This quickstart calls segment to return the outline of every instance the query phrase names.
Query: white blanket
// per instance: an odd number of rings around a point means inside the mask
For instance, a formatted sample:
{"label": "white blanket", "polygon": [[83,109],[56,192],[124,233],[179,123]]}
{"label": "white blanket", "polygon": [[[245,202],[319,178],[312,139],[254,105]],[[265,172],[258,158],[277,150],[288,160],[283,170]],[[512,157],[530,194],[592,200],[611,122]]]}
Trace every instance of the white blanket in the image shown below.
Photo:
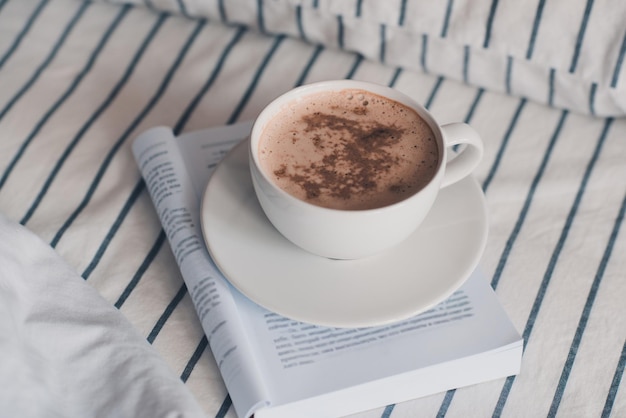
{"label": "white blanket", "polygon": [[74,417],[78,418],[89,417],[200,417],[204,415],[194,398],[158,354],[125,318],[121,313],[107,302],[46,244],[28,230],[0,216],[0,354],[0,417]]}

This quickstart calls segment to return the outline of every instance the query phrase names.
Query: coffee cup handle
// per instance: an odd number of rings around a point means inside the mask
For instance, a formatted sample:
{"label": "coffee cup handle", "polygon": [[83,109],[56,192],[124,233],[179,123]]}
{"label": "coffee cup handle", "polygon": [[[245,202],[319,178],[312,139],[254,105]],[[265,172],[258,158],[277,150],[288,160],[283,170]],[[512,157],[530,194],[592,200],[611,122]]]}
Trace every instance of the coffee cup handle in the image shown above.
{"label": "coffee cup handle", "polygon": [[483,143],[477,132],[471,127],[464,123],[452,123],[441,126],[441,129],[443,133],[444,145],[447,149],[457,145],[466,145],[461,150],[456,157],[447,162],[445,171],[441,186],[443,188],[455,183],[472,173],[481,161],[483,154]]}

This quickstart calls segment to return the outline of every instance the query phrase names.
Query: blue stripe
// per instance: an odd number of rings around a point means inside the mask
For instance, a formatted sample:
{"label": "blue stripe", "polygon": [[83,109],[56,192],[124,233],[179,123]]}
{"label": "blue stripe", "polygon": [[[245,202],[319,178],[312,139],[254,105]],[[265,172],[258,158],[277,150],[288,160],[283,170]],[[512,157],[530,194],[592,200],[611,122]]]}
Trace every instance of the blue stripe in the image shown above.
{"label": "blue stripe", "polygon": [[614,402],[623,376],[626,363],[626,342],[625,342],[619,359],[605,403],[602,413],[601,418],[610,418]]}
{"label": "blue stripe", "polygon": [[218,0],[218,9],[221,22],[225,23],[229,20],[228,19],[225,8],[224,0]]}
{"label": "blue stripe", "polygon": [[147,341],[152,344],[156,338],[171,315],[187,293],[187,289],[184,283],[168,305],[162,314],[159,318],[147,337]]}
{"label": "blue stripe", "polygon": [[[522,335],[524,344],[524,349],[527,345],[530,337],[554,270],[576,215],[590,177],[596,162],[599,156],[613,120],[613,118],[607,119],[593,154],[587,166],[577,193],[556,246],[552,254],[547,268],[539,288],[524,330]],[[510,376],[506,381],[499,398],[494,412],[494,416],[501,414],[513,384],[515,380],[515,376]]]}
{"label": "blue stripe", "polygon": [[420,63],[422,68],[424,72],[428,73],[427,64],[427,53],[428,39],[428,35],[426,34],[422,34],[422,46],[421,50]]}
{"label": "blue stripe", "polygon": [[595,106],[595,101],[597,88],[597,84],[598,83],[594,82],[591,84],[589,98],[589,105],[590,113],[595,116],[596,115]]}
{"label": "blue stripe", "polygon": [[[500,418],[510,391],[513,383],[515,379],[515,375],[507,377],[499,398],[497,402],[493,413],[491,418]],[[549,417],[552,418],[554,417]]]}
{"label": "blue stripe", "polygon": [[324,49],[324,45],[318,44],[315,49],[309,60],[302,71],[300,76],[296,82],[294,86],[299,86],[304,84],[314,64],[317,60],[319,56]]}
{"label": "blue stripe", "polygon": [[[484,92],[484,88],[480,88],[477,92],[472,104],[471,104],[468,112],[464,120],[465,123],[470,123],[476,108]],[[458,143],[457,145],[452,146],[453,151],[458,151],[459,147]]]}
{"label": "blue stripe", "polygon": [[231,115],[226,124],[232,124],[236,122],[255,89],[262,75],[274,54],[282,42],[285,38],[284,34],[276,37],[270,49],[263,59],[246,91],[244,93],[240,101]]}
{"label": "blue stripe", "polygon": [[123,221],[136,201],[139,197],[144,189],[144,185],[143,182],[139,182],[132,191],[122,208],[116,219],[103,240],[91,261],[82,274],[83,279],[87,280],[93,271],[97,266],[116,233],[119,229]]}
{"label": "blue stripe", "polygon": [[68,145],[50,173],[41,189],[25,215],[19,223],[25,225],[32,216],[46,194],[63,165],[84,135],[92,125],[108,107],[117,96],[132,74],[141,58],[166,19],[167,14],[161,14],[142,43],[132,59],[130,64],[121,78],[110,92],[108,96],[80,129]]}
{"label": "blue stripe", "polygon": [[153,5],[152,0],[143,0],[144,3],[147,7],[149,9],[152,11],[157,12],[157,10],[155,6]]}
{"label": "blue stripe", "polygon": [[304,28],[302,16],[302,7],[301,5],[297,5],[295,9],[296,19],[297,26],[300,38],[306,41],[307,37]]}
{"label": "blue stripe", "polygon": [[537,187],[543,176],[546,168],[550,159],[555,145],[560,136],[562,128],[568,115],[568,111],[563,111],[555,130],[550,140],[541,163],[532,181],[524,203],[513,229],[508,238],[491,281],[492,288],[496,289],[498,285],[508,258],[523,226],[533,200]]}
{"label": "blue stripe", "polygon": [[393,405],[387,405],[384,410],[381,416],[381,418],[389,418],[391,415],[394,409],[395,405],[391,404]]}
{"label": "blue stripe", "polygon": [[485,37],[483,45],[484,48],[488,48],[490,42],[491,34],[493,26],[493,23],[495,19],[495,15],[498,4],[498,0],[492,0],[490,11],[488,16],[486,24]]}
{"label": "blue stripe", "polygon": [[533,53],[538,31],[540,25],[544,7],[546,0],[540,0],[537,8],[529,42],[526,55],[526,59],[530,60]]}
{"label": "blue stripe", "polygon": [[434,101],[435,97],[439,90],[444,79],[442,76],[439,76],[436,81],[431,92],[424,105],[426,109],[430,109],[431,106]]}
{"label": "blue stripe", "polygon": [[141,122],[150,111],[156,104],[165,91],[171,80],[186,54],[206,23],[201,19],[197,24],[162,81],[158,89],[148,103],[140,113],[117,141],[106,156],[81,203],[64,223],[51,242],[51,247],[56,247],[59,241],[67,230],[82,211],[86,207],[97,188],[114,156],[121,147],[125,141]]}
{"label": "blue stripe", "polygon": [[230,397],[230,395],[227,395],[222,404],[215,417],[216,418],[225,418],[226,415],[228,411],[232,405],[232,401]]}
{"label": "blue stripe", "polygon": [[[138,284],[152,262],[156,257],[166,239],[166,235],[162,228],[155,242],[150,250],[133,276],[131,280],[115,303],[115,307],[119,309],[124,303]],[[145,188],[143,181],[138,182]]]}
{"label": "blue stripe", "polygon": [[407,4],[407,0],[401,0],[400,8],[399,13],[398,24],[399,26],[403,26],[405,22],[406,8]]}
{"label": "blue stripe", "polygon": [[257,0],[257,24],[258,28],[261,33],[266,34],[265,22],[264,17],[264,0]]}
{"label": "blue stripe", "polygon": [[490,184],[494,177],[496,172],[499,167],[500,163],[509,141],[511,135],[516,125],[520,115],[527,101],[524,97],[520,101],[507,130],[504,136],[497,154],[491,168],[482,185],[483,191],[486,192]]}
{"label": "blue stripe", "polygon": [[247,29],[242,26],[240,26],[231,40],[223,50],[218,60],[209,77],[205,83],[200,89],[196,95],[189,104],[173,128],[174,135],[180,134],[199,103],[212,86],[223,68],[226,59],[234,47],[242,38]]}
{"label": "blue stripe", "polygon": [[380,24],[380,42],[379,59],[381,63],[385,63],[386,45],[386,25],[384,24]]}
{"label": "blue stripe", "polygon": [[355,9],[355,15],[357,18],[362,16],[362,4],[363,0],[357,0],[356,6]]}
{"label": "blue stripe", "polygon": [[354,62],[352,66],[348,72],[345,77],[347,79],[351,79],[353,78],[364,59],[363,55],[357,54]]}
{"label": "blue stripe", "polygon": [[587,324],[600,286],[608,263],[612,254],[617,237],[624,218],[624,213],[626,209],[626,195],[623,200],[607,244],[586,301],[565,363],[559,381],[549,412],[548,416],[555,416],[559,406],[572,368]]}
{"label": "blue stripe", "polygon": [[470,52],[470,48],[468,44],[464,46],[464,51],[463,64],[462,73],[463,81],[468,84],[469,76],[468,77],[469,70]]}
{"label": "blue stripe", "polygon": [[593,0],[588,0],[585,9],[580,27],[575,46],[574,53],[570,67],[569,72],[574,73],[577,65],[584,38],[585,33],[591,12],[593,4]]}
{"label": "blue stripe", "polygon": [[15,38],[12,44],[2,57],[0,60],[0,70],[6,62],[12,55],[15,52],[26,35],[30,30],[35,21],[41,13],[43,9],[47,4],[50,0],[42,0],[35,9],[28,19],[25,25]]}
{"label": "blue stripe", "polygon": [[448,0],[442,28],[440,37],[445,38],[447,35],[448,30],[451,16],[453,7],[454,0]]}
{"label": "blue stripe", "polygon": [[512,92],[512,88],[511,86],[512,78],[513,58],[511,55],[507,56],[507,61],[505,79],[505,85],[506,93],[510,95]]}
{"label": "blue stripe", "polygon": [[344,49],[344,28],[343,19],[341,15],[336,16],[337,22],[337,44],[340,49]]}
{"label": "blue stripe", "polygon": [[42,63],[37,68],[29,79],[16,93],[7,103],[0,113],[0,119],[1,121],[19,99],[26,93],[52,61],[83,14],[84,12],[91,3],[86,2],[82,2],[76,13],[70,20],[57,41]]}
{"label": "blue stripe", "polygon": [[388,84],[389,87],[394,87],[402,72],[403,71],[401,67],[398,67],[394,72],[394,73],[389,83]]}
{"label": "blue stripe", "polygon": [[548,98],[548,102],[549,106],[553,106],[554,104],[555,84],[555,74],[556,70],[553,68],[551,68],[549,74],[549,85]]}
{"label": "blue stripe", "polygon": [[203,336],[197,347],[189,360],[182,373],[180,379],[184,382],[186,382],[192,371],[204,352],[207,348],[208,344],[208,340],[205,334]]}
{"label": "blue stripe", "polygon": [[185,4],[183,0],[177,0],[178,6],[181,14],[187,18],[191,18],[191,17],[188,12]]}
{"label": "blue stripe", "polygon": [[616,88],[619,78],[619,77],[626,53],[626,33],[625,33],[620,49],[618,57],[616,63],[611,82],[611,87]]}
{"label": "blue stripe", "polygon": [[3,7],[5,6],[8,1],[9,0],[4,0],[0,1],[0,12],[1,12]]}
{"label": "blue stripe", "polygon": [[469,124],[470,123],[472,119],[476,109],[483,95],[485,90],[483,88],[479,88],[475,97],[471,105],[465,118],[464,117],[464,122]]}
{"label": "blue stripe", "polygon": [[456,389],[452,389],[447,391],[441,404],[436,416],[438,418],[442,418],[446,415],[448,410],[456,391]]}
{"label": "blue stripe", "polygon": [[91,69],[97,57],[101,51],[130,9],[130,6],[124,5],[121,9],[90,56],[86,65],[75,78],[69,87],[64,93],[53,105],[36,124],[34,128],[22,144],[18,151],[9,164],[0,180],[0,189],[1,189],[19,160],[20,160],[26,149],[48,120],[61,106],[74,91],[78,86],[84,77]]}

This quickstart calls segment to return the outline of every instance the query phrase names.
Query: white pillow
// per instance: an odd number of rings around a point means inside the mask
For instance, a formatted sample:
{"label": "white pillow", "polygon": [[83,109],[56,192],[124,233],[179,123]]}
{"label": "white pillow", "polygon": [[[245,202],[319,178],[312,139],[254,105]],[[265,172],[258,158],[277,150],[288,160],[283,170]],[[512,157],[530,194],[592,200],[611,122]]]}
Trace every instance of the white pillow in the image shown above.
{"label": "white pillow", "polygon": [[310,42],[357,52],[369,59],[381,61],[389,65],[441,75],[491,90],[524,97],[552,106],[570,109],[577,112],[607,116],[620,116],[626,113],[626,1],[564,0],[537,0],[530,2],[507,0],[272,0],[133,0],[139,4],[146,4],[155,9],[253,27],[260,31],[273,34],[280,33],[302,38]]}

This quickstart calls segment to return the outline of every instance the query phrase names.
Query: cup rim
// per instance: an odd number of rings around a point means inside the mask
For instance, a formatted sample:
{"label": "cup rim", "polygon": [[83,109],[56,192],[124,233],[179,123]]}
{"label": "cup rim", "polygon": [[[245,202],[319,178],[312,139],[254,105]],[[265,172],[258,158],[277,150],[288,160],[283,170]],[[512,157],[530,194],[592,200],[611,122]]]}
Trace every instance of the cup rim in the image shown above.
{"label": "cup rim", "polygon": [[[441,128],[429,110],[404,93],[391,87],[371,82],[352,80],[327,80],[301,85],[278,96],[265,106],[257,116],[253,124],[248,145],[250,161],[254,166],[255,170],[281,197],[286,199],[292,204],[318,211],[330,213],[344,213],[353,216],[358,213],[371,214],[407,205],[409,201],[415,200],[427,189],[432,188],[434,184],[438,186],[443,175],[443,167],[447,158],[447,150],[445,145]],[[436,170],[434,175],[427,184],[411,195],[404,199],[388,205],[367,209],[340,209],[321,206],[301,200],[287,192],[275,184],[262,168],[258,156],[258,143],[266,123],[279,112],[283,104],[303,95],[329,90],[339,91],[346,89],[361,89],[393,100],[410,107],[426,122],[434,134],[439,148],[439,157]]]}

